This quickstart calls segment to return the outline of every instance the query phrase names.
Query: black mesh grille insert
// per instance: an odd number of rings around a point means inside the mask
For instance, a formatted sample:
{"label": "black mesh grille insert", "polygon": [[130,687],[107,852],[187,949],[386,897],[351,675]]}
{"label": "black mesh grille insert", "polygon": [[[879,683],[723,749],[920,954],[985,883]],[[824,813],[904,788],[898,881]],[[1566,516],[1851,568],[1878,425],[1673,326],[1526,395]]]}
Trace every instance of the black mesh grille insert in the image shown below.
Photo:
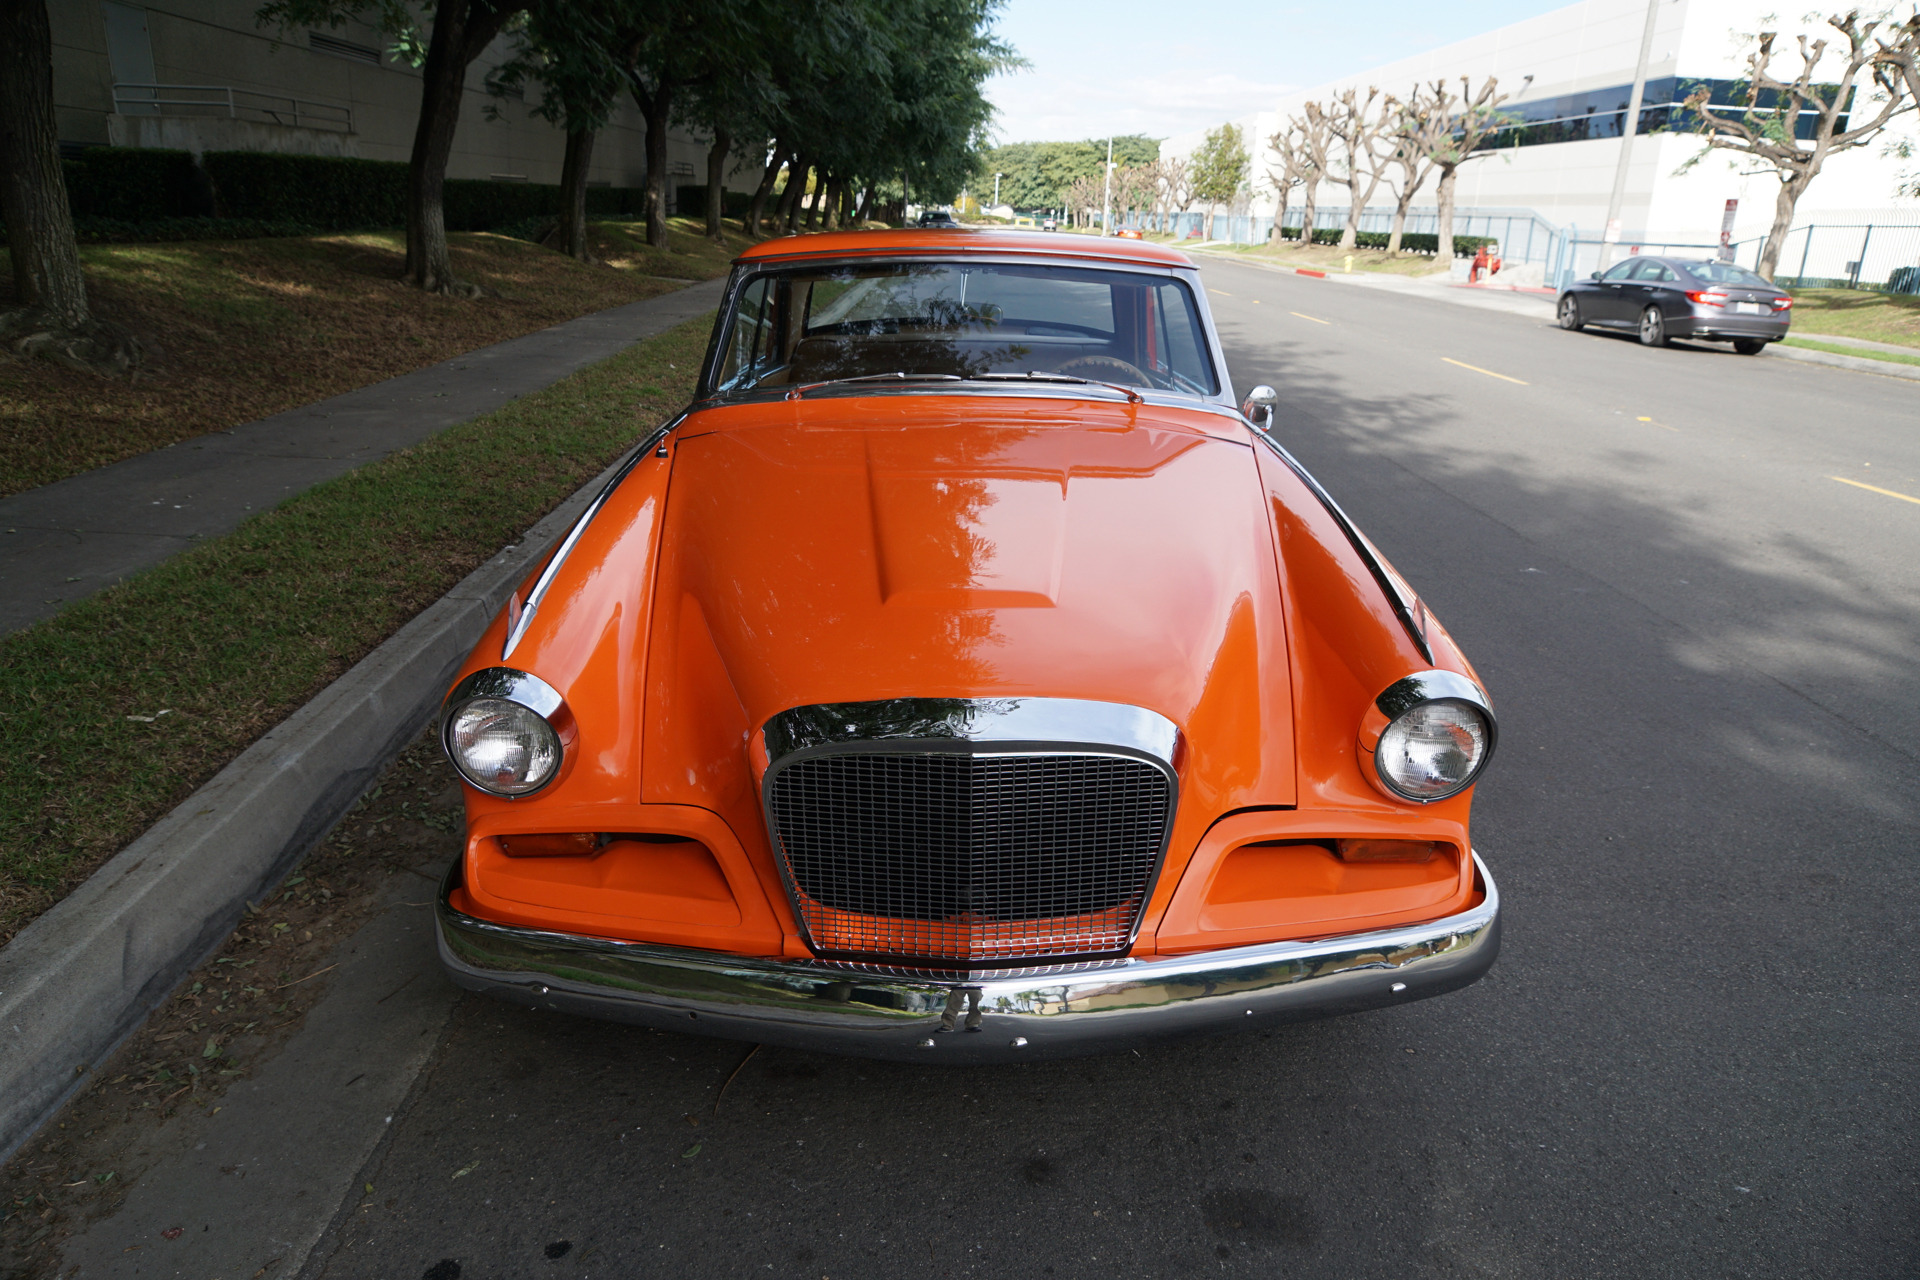
{"label": "black mesh grille insert", "polygon": [[1167,776],[1152,764],[1128,757],[1055,754],[982,755],[930,752],[834,754],[799,760],[777,771],[770,781],[769,808],[796,905],[816,946],[826,953],[971,960],[1093,954],[1126,947],[1165,841],[1171,798]]}

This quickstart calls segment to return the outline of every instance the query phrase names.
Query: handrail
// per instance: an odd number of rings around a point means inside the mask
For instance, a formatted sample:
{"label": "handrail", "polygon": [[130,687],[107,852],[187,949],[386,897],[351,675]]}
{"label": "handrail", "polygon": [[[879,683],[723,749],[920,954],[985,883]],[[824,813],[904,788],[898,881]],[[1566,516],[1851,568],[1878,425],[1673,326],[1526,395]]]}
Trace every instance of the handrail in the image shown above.
{"label": "handrail", "polygon": [[[115,113],[186,116],[202,116],[210,110],[231,119],[252,119],[260,122],[354,133],[353,108],[341,104],[276,95],[225,86],[116,82],[111,86]],[[161,108],[192,108],[197,110],[165,110]],[[168,96],[161,95],[204,95],[196,97]]]}

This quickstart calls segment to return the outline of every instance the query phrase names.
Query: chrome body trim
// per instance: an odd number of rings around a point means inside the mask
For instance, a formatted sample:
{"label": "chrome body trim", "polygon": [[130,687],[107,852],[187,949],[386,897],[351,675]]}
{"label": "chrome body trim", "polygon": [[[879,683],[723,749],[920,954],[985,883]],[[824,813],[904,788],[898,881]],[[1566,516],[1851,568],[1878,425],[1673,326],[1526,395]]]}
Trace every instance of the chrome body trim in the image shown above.
{"label": "chrome body trim", "polygon": [[[839,754],[1098,755],[1139,759],[1156,766],[1167,782],[1163,832],[1123,944],[1069,955],[1009,958],[1009,967],[1071,962],[1085,955],[1110,956],[1132,947],[1162,869],[1178,809],[1181,733],[1171,720],[1143,707],[1090,700],[1019,696],[1002,698],[913,698],[801,706],[777,714],[762,728],[761,743],[767,764],[761,782],[762,811],[791,907],[809,947],[827,952],[810,934],[787,857],[781,852],[773,784],[786,768],[819,756]],[[919,957],[834,953],[839,958],[912,966]]]}
{"label": "chrome body trim", "polygon": [[[544,680],[527,672],[503,666],[482,669],[465,675],[447,694],[438,713],[435,731],[443,752],[463,781],[493,796],[511,800],[524,799],[548,788],[568,770],[577,736],[575,723],[562,695]],[[446,736],[453,713],[466,702],[482,697],[510,701],[528,707],[549,722],[560,742],[562,763],[542,785],[524,793],[504,794],[485,786],[468,776]]]}
{"label": "chrome body trim", "polygon": [[795,752],[848,744],[864,747],[927,740],[946,750],[961,744],[1045,744],[1050,748],[1080,746],[1097,749],[1119,747],[1148,757],[1172,771],[1176,766],[1181,733],[1171,719],[1134,705],[1065,698],[1012,696],[1001,698],[911,698],[801,706],[775,714],[762,729],[762,742],[769,766]]}
{"label": "chrome body trim", "polygon": [[1256,430],[1256,436],[1268,445],[1315,495],[1334,518],[1365,563],[1424,660],[1434,662],[1434,654],[1426,633],[1426,611],[1417,594],[1385,564],[1384,558],[1331,496],[1305,468],[1267,432]]}
{"label": "chrome body trim", "polygon": [[[1372,711],[1363,719],[1360,744],[1370,782],[1392,799],[1411,804],[1430,804],[1451,798],[1470,788],[1484,772],[1496,751],[1499,736],[1498,722],[1485,691],[1475,682],[1462,674],[1444,670],[1429,670],[1401,677],[1376,697]],[[1381,736],[1395,719],[1419,706],[1431,702],[1458,702],[1474,708],[1481,716],[1487,728],[1487,748],[1466,782],[1442,795],[1426,797],[1408,795],[1393,787],[1379,767],[1378,744]]]}
{"label": "chrome body trim", "polygon": [[503,663],[509,658],[532,622],[544,597],[568,556],[590,523],[637,464],[662,445],[667,435],[687,417],[691,410],[684,410],[650,434],[630,452],[607,482],[595,496],[550,556],[524,601],[515,606],[517,595],[508,603],[509,625],[501,654]]}
{"label": "chrome body trim", "polygon": [[1120,960],[1053,974],[959,975],[947,980],[857,972],[817,962],[774,960],[595,938],[494,924],[460,912],[449,899],[460,883],[457,861],[437,897],[436,930],[441,961],[455,984],[518,1004],[676,1031],[855,1056],[948,1064],[1016,1062],[1117,1051],[1158,1039],[1246,1029],[1391,1006],[1465,987],[1486,973],[1500,949],[1500,900],[1493,880],[1476,852],[1472,864],[1483,899],[1464,911],[1435,921],[1309,941],[1278,942],[1173,956]]}

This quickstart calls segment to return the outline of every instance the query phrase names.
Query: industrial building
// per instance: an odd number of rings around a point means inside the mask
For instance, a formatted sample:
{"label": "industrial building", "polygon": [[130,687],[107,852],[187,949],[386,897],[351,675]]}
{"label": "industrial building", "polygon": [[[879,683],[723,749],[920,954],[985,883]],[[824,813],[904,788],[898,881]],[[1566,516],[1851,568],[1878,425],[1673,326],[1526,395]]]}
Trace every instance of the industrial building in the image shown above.
{"label": "industrial building", "polygon": [[[1590,258],[1605,231],[1650,0],[1586,0],[1565,8],[1288,95],[1266,111],[1238,120],[1253,154],[1251,189],[1235,231],[1249,239],[1265,233],[1275,206],[1269,138],[1310,101],[1326,102],[1349,87],[1407,96],[1417,85],[1468,77],[1476,88],[1490,75],[1510,98],[1499,107],[1519,123],[1499,134],[1492,149],[1460,169],[1455,200],[1463,219],[1502,237],[1510,257],[1573,264],[1581,244]],[[1722,151],[1691,162],[1706,143],[1683,125],[1679,103],[1703,81],[1728,101],[1761,25],[1782,31],[1774,69],[1789,79],[1799,66],[1794,36],[1820,22],[1782,15],[1770,0],[1652,0],[1654,21],[1637,136],[1632,139],[1619,220],[1622,246],[1712,246],[1718,244],[1729,201],[1737,201],[1730,233],[1742,262],[1751,262],[1771,225],[1779,184],[1766,167]],[[1920,157],[1920,118],[1909,112],[1875,143],[1832,157],[1799,204],[1781,267],[1782,275],[1881,281],[1920,252],[1920,201],[1895,195],[1904,175],[1920,168],[1889,153],[1887,140],[1912,140]],[[1320,226],[1341,225],[1348,200],[1346,187],[1327,183],[1319,189]],[[1394,199],[1383,183],[1370,205],[1364,226],[1386,227]],[[1199,131],[1163,143],[1162,156],[1189,155],[1205,136]],[[1433,227],[1432,186],[1416,197],[1416,227]],[[1290,225],[1297,222],[1302,194],[1291,196]]]}

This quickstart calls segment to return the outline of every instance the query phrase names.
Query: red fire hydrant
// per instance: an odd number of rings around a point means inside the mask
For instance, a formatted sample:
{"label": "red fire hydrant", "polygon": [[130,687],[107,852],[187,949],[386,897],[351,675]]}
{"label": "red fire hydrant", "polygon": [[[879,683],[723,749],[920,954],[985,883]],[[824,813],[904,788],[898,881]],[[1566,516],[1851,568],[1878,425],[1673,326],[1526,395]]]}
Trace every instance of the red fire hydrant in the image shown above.
{"label": "red fire hydrant", "polygon": [[1494,252],[1490,251],[1490,246],[1483,244],[1477,250],[1471,265],[1469,275],[1469,283],[1477,283],[1483,272],[1489,276],[1497,274],[1501,269],[1502,261]]}

